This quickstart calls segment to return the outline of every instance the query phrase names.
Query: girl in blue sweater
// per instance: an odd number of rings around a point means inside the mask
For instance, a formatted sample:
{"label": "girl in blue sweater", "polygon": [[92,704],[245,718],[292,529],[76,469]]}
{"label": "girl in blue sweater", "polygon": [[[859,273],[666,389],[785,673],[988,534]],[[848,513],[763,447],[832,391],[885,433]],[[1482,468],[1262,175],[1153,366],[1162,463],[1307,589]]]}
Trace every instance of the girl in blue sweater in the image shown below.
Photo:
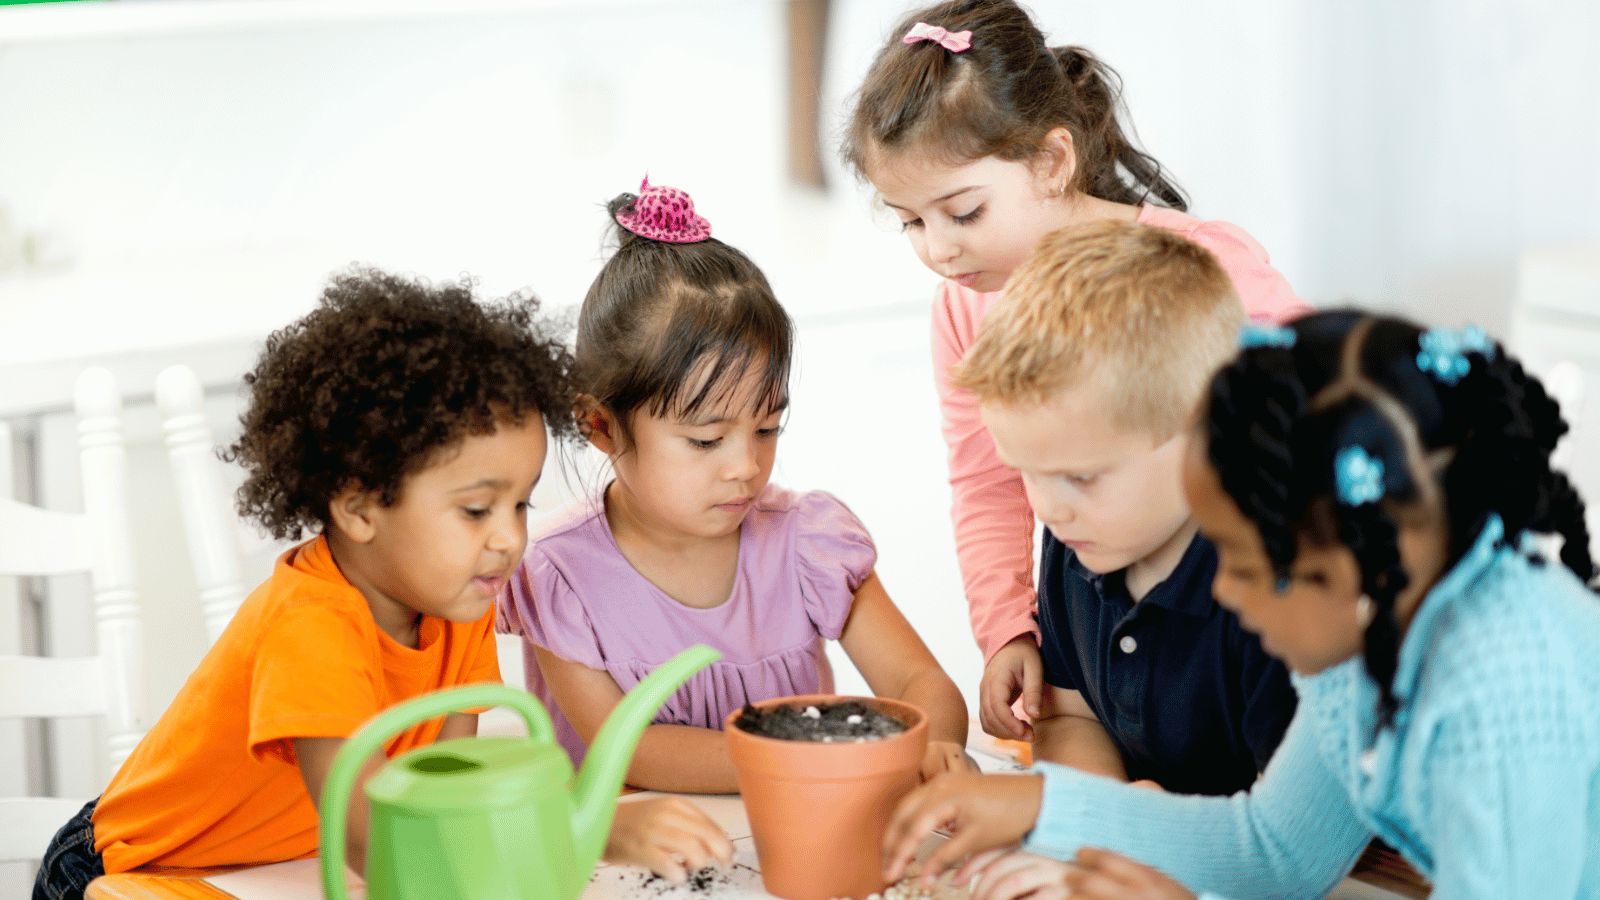
{"label": "girl in blue sweater", "polygon": [[[1600,897],[1600,611],[1582,499],[1548,459],[1566,426],[1542,385],[1478,329],[1425,331],[1402,320],[1344,311],[1311,315],[1283,328],[1246,329],[1239,357],[1215,376],[1185,463],[1185,487],[1194,515],[1221,555],[1214,593],[1294,671],[1300,708],[1273,760],[1253,789],[1225,798],[1167,795],[1050,764],[1022,776],[947,775],[908,795],[885,837],[886,876],[901,877],[920,834],[949,821],[957,832],[923,867],[928,878],[966,857],[957,881],[980,874],[978,896],[1191,897],[1190,890],[1230,896],[1322,896],[1341,880],[1374,835],[1395,847],[1434,884],[1434,897]],[[1019,844],[1034,856],[998,854]]]}

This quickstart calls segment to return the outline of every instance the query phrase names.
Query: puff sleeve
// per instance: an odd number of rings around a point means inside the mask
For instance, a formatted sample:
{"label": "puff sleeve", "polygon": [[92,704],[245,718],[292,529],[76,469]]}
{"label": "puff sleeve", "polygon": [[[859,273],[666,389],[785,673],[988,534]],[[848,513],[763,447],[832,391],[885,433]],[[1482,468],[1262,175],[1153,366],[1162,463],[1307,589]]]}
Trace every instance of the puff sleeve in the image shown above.
{"label": "puff sleeve", "polygon": [[500,596],[497,614],[497,629],[504,633],[519,634],[529,643],[564,659],[595,669],[605,669],[605,662],[596,630],[584,602],[555,562],[533,545]]}
{"label": "puff sleeve", "polygon": [[873,572],[876,562],[876,548],[864,525],[841,501],[826,492],[810,492],[800,497],[795,518],[795,538],[796,568],[806,612],[822,636],[830,640],[838,640],[851,610],[855,593]]}

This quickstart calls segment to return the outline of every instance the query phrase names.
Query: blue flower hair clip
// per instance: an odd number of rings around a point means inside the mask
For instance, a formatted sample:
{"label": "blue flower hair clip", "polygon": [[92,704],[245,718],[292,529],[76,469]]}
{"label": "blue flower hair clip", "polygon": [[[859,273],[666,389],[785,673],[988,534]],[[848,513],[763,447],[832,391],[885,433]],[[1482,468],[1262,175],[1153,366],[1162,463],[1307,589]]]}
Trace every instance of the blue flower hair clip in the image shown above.
{"label": "blue flower hair clip", "polygon": [[1335,477],[1338,499],[1341,504],[1348,506],[1358,506],[1379,501],[1385,494],[1384,479],[1385,468],[1382,461],[1370,455],[1363,446],[1351,445],[1340,450],[1335,459]]}
{"label": "blue flower hair clip", "polygon": [[1459,329],[1436,328],[1426,331],[1419,338],[1420,349],[1415,360],[1419,370],[1444,384],[1455,385],[1470,372],[1470,363],[1465,354],[1475,351],[1491,361],[1495,355],[1495,342],[1478,326],[1467,326]]}
{"label": "blue flower hair clip", "polygon": [[1285,326],[1272,326],[1248,324],[1241,328],[1238,338],[1238,348],[1242,350],[1264,347],[1287,349],[1295,346],[1297,335],[1293,329]]}

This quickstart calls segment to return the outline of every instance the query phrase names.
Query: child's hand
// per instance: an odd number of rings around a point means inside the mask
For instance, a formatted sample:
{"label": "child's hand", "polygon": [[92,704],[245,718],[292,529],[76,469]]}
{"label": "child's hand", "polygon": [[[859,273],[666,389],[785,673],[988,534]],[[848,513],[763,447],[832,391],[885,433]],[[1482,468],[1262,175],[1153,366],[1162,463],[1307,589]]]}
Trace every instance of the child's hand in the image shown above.
{"label": "child's hand", "polygon": [[1059,900],[1068,896],[1065,878],[1072,867],[1058,860],[1021,852],[992,851],[980,854],[963,864],[955,877],[955,883],[959,885],[971,878],[970,889],[974,900],[1013,900],[1024,897],[1034,900]]}
{"label": "child's hand", "polygon": [[921,766],[921,778],[925,782],[948,772],[959,772],[978,771],[977,765],[966,753],[961,745],[947,741],[930,741],[926,749]]}
{"label": "child's hand", "polygon": [[1162,793],[1166,793],[1165,789],[1156,781],[1149,779],[1140,779],[1129,783],[1133,786]]}
{"label": "child's hand", "polygon": [[952,837],[936,848],[922,864],[922,884],[930,884],[954,863],[976,852],[1016,844],[1033,826],[1041,804],[1043,778],[1037,775],[987,775],[957,772],[940,777],[911,791],[899,804],[885,832],[883,851],[885,880],[899,881],[927,833],[943,825],[952,826]]}
{"label": "child's hand", "polygon": [[683,882],[688,875],[715,860],[725,865],[731,864],[733,848],[729,839],[720,827],[696,805],[680,797],[663,797],[628,803],[619,803],[604,854],[607,860],[614,863],[644,866],[671,882]]}
{"label": "child's hand", "polygon": [[1032,726],[1018,718],[1011,708],[1019,695],[1023,698],[1023,708],[1030,718],[1036,719],[1040,714],[1043,687],[1042,658],[1032,636],[1028,634],[1013,639],[997,651],[985,667],[980,686],[979,722],[986,733],[999,738],[1019,740],[1032,740]]}
{"label": "child's hand", "polygon": [[1086,847],[1080,849],[1073,862],[1075,866],[1065,875],[1065,883],[1071,897],[1110,900],[1194,900],[1195,895],[1157,870],[1112,852]]}

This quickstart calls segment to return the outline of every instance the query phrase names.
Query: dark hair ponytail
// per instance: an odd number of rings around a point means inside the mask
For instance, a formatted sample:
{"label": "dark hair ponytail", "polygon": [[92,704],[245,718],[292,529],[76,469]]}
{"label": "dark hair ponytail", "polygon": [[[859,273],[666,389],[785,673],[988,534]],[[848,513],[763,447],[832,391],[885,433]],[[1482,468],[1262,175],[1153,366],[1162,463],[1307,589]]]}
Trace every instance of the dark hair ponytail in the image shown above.
{"label": "dark hair ponytail", "polygon": [[[956,0],[923,8],[906,16],[880,51],[855,99],[840,150],[846,162],[861,176],[878,156],[911,148],[962,163],[994,155],[1011,161],[1036,157],[1049,131],[1064,127],[1072,134],[1077,162],[1073,187],[1098,198],[1129,204],[1154,203],[1185,211],[1188,199],[1155,158],[1138,148],[1122,100],[1122,82],[1113,69],[1081,46],[1049,47],[1026,10],[1010,0]],[[972,34],[970,49],[954,54],[932,41],[904,44],[901,37],[918,21]]]}
{"label": "dark hair ponytail", "polygon": [[644,237],[621,226],[618,217],[634,208],[638,196],[623,192],[606,204],[610,222],[607,233],[617,246],[589,288],[579,312],[573,368],[577,392],[610,409],[626,439],[631,415],[641,409],[653,415],[691,416],[705,407],[729,401],[751,367],[759,371],[759,385],[749,401],[767,412],[787,405],[794,326],[759,268],[741,251],[713,237],[681,244]]}
{"label": "dark hair ponytail", "polygon": [[[1453,383],[1424,371],[1417,365],[1423,330],[1406,321],[1344,310],[1315,314],[1293,322],[1294,344],[1246,349],[1212,379],[1202,423],[1210,461],[1227,493],[1257,529],[1277,576],[1285,578],[1302,534],[1317,543],[1342,543],[1356,556],[1363,590],[1376,613],[1365,631],[1364,666],[1380,689],[1380,725],[1390,722],[1397,701],[1392,692],[1400,641],[1394,601],[1410,584],[1400,556],[1395,515],[1415,503],[1431,503],[1443,512],[1449,539],[1447,566],[1453,566],[1470,550],[1491,514],[1503,520],[1505,544],[1513,545],[1524,531],[1562,535],[1561,561],[1591,588],[1598,575],[1590,553],[1584,503],[1565,475],[1550,468],[1549,457],[1567,427],[1543,386],[1499,346],[1469,350],[1465,375]],[[1382,463],[1382,502],[1340,503],[1333,469],[1339,450],[1357,446]]]}
{"label": "dark hair ponytail", "polygon": [[609,222],[605,233],[607,239],[615,244],[618,251],[643,238],[623,227],[618,220],[619,216],[632,210],[638,198],[636,194],[629,192],[623,192],[614,197],[606,203],[606,210]]}
{"label": "dark hair ponytail", "polygon": [[[1461,492],[1484,497],[1483,509],[1500,514],[1509,536],[1525,530],[1562,536],[1561,561],[1587,583],[1596,577],[1582,499],[1565,474],[1549,468],[1549,457],[1568,428],[1554,399],[1550,397],[1539,380],[1529,375],[1518,361],[1501,353],[1493,360],[1477,366],[1458,387],[1460,404],[1474,411],[1457,455],[1445,476],[1445,489],[1449,497]],[[1452,533],[1454,554],[1466,552],[1460,542],[1471,538]]]}
{"label": "dark hair ponytail", "polygon": [[1402,564],[1398,541],[1398,530],[1392,518],[1377,503],[1352,507],[1340,507],[1337,514],[1337,537],[1355,556],[1360,573],[1363,594],[1373,606],[1372,617],[1364,632],[1364,668],[1379,687],[1379,722],[1388,725],[1398,705],[1393,693],[1393,681],[1396,670],[1401,637],[1396,612],[1396,600],[1410,580]]}
{"label": "dark hair ponytail", "polygon": [[1278,348],[1263,348],[1243,354],[1216,374],[1210,390],[1210,415],[1205,421],[1210,459],[1226,491],[1258,528],[1279,584],[1286,578],[1296,552],[1293,522],[1289,517],[1297,499],[1290,494],[1294,484],[1294,450],[1290,442],[1295,422],[1303,415],[1306,397],[1288,351]]}
{"label": "dark hair ponytail", "polygon": [[1121,203],[1142,204],[1153,198],[1161,205],[1180,210],[1187,210],[1188,199],[1154,157],[1138,147],[1133,139],[1131,122],[1123,129],[1128,117],[1122,98],[1122,82],[1115,70],[1086,49],[1074,45],[1049,48],[1081,108],[1084,134],[1073,136],[1083,142],[1078,161],[1083,174],[1079,187],[1092,196]]}

